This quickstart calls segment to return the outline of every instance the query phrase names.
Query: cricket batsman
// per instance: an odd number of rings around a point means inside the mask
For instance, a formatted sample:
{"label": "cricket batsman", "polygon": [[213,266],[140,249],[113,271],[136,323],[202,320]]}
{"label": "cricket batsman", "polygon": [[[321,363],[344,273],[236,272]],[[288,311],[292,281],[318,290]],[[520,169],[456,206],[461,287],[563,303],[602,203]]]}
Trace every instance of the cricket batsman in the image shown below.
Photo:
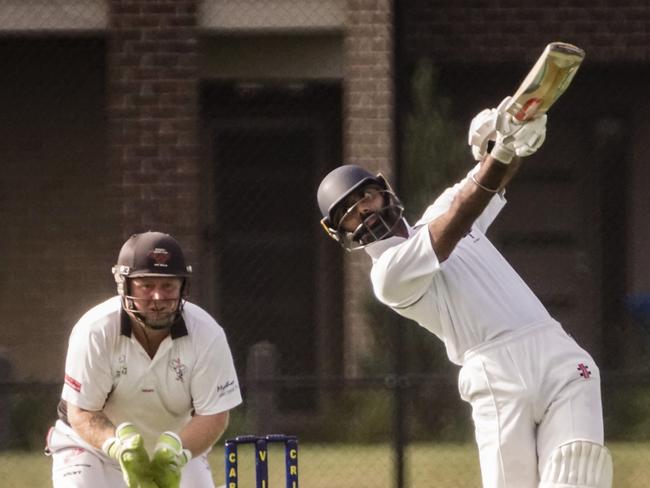
{"label": "cricket batsman", "polygon": [[118,295],[94,307],[84,314],[74,327],[70,336],[65,368],[64,384],[58,410],[59,418],[48,434],[46,452],[52,456],[52,478],[54,488],[215,488],[206,454],[227,428],[229,411],[242,401],[231,353],[223,330],[207,312],[186,300],[191,270],[176,239],[165,233],[150,231],[132,236],[123,244],[113,270]]}
{"label": "cricket batsman", "polygon": [[347,250],[362,249],[372,258],[371,281],[377,299],[406,318],[414,320],[444,342],[449,359],[461,367],[458,384],[461,398],[471,404],[484,488],[612,488],[612,460],[604,442],[599,369],[590,355],[570,337],[485,235],[486,231],[505,205],[505,190],[520,166],[521,159],[536,152],[546,139],[547,114],[519,122],[506,111],[511,101],[508,96],[497,108],[483,110],[471,122],[468,139],[477,163],[464,178],[437,197],[413,226],[403,216],[403,206],[385,178],[354,165],[342,165],[325,176],[318,189],[317,198],[325,231]]}

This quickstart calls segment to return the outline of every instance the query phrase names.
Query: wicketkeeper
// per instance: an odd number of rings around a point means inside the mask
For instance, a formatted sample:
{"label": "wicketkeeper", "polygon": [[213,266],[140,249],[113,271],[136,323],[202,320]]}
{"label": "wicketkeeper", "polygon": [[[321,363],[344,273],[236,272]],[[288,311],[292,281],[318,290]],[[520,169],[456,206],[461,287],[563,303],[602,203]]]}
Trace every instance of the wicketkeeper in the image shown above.
{"label": "wicketkeeper", "polygon": [[191,267],[187,266],[180,245],[172,236],[157,231],[133,235],[123,246],[113,269],[118,295],[92,308],[75,325],[70,336],[65,369],[64,385],[58,411],[59,419],[48,435],[47,451],[53,459],[53,484],[55,488],[85,487],[90,488],[215,488],[206,455],[227,427],[230,409],[241,403],[238,381],[230,350],[223,330],[207,312],[186,300]]}
{"label": "wicketkeeper", "polygon": [[377,298],[400,314],[415,321],[444,341],[449,360],[461,366],[459,381],[460,396],[472,406],[484,488],[611,488],[613,463],[604,443],[599,370],[593,359],[562,328],[484,234],[505,204],[505,188],[520,167],[520,158],[532,155],[546,138],[546,114],[524,123],[515,123],[507,112],[508,98],[495,109],[484,110],[472,120],[468,139],[478,164],[460,182],[444,191],[412,226],[403,218],[403,206],[384,178],[352,164],[336,168],[322,180],[317,195],[323,225],[330,236],[348,250],[364,248],[372,259],[371,281]]}

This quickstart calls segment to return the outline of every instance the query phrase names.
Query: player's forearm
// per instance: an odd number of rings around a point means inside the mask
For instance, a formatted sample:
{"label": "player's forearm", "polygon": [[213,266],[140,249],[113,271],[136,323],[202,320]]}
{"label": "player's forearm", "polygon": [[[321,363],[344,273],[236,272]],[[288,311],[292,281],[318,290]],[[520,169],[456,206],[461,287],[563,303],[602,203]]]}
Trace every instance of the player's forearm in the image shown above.
{"label": "player's forearm", "polygon": [[511,163],[506,166],[506,172],[502,179],[498,189],[499,191],[503,191],[507,186],[519,169],[522,161],[522,159],[518,157],[514,157],[511,162]]}
{"label": "player's forearm", "polygon": [[102,411],[88,411],[68,403],[68,419],[72,428],[88,443],[100,449],[105,440],[115,435],[115,426]]}
{"label": "player's forearm", "polygon": [[504,164],[494,159],[489,154],[482,164],[479,170],[474,176],[474,182],[470,177],[455,197],[449,209],[442,215],[430,223],[428,227],[432,246],[440,263],[445,261],[450,255],[458,243],[471,229],[474,222],[485,209],[497,191],[501,191],[514,175],[520,163],[513,161],[514,166]]}
{"label": "player's forearm", "polygon": [[229,420],[229,412],[228,411],[217,414],[203,416],[201,415],[194,415],[188,424],[182,430],[179,434],[182,441],[183,447],[191,451],[193,456],[198,456],[213,446],[227,428]]}

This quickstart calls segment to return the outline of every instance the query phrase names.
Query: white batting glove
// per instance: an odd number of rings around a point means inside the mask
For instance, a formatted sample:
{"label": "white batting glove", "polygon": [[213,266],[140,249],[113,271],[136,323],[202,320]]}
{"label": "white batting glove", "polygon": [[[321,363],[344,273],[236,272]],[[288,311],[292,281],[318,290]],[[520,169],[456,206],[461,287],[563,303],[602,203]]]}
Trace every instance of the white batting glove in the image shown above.
{"label": "white batting glove", "polygon": [[529,156],[536,152],[546,139],[546,129],[547,115],[543,114],[523,124],[520,130],[513,134],[513,142],[512,142],[516,155],[520,157],[524,157]]}
{"label": "white batting glove", "polygon": [[509,97],[505,98],[496,110],[497,114],[496,121],[496,139],[494,147],[491,152],[492,157],[508,165],[515,155],[522,157],[529,156],[538,150],[545,140],[547,116],[543,114],[531,120],[525,122],[521,122],[514,119],[506,110],[509,101]]}
{"label": "white batting glove", "polygon": [[471,121],[468,136],[468,143],[471,148],[473,156],[476,161],[480,161],[486,156],[489,142],[496,140],[496,125],[497,111],[493,107],[492,109],[485,109],[477,114]]}
{"label": "white batting glove", "polygon": [[496,114],[495,127],[496,131],[495,144],[491,151],[491,155],[496,159],[505,164],[510,163],[515,154],[515,148],[513,144],[513,135],[521,128],[523,124],[513,119],[506,109],[512,97],[505,97],[496,109]]}
{"label": "white batting glove", "polygon": [[478,161],[482,159],[487,155],[489,142],[497,142],[498,133],[505,137],[511,135],[517,131],[522,127],[522,123],[515,120],[505,111],[512,100],[512,97],[508,96],[501,101],[497,108],[485,109],[475,116],[471,121],[468,136],[468,143],[471,147],[474,158]]}
{"label": "white batting glove", "polygon": [[490,155],[508,165],[514,156],[524,157],[529,156],[538,150],[545,140],[547,115],[544,114],[526,122],[521,122],[514,119],[506,110],[512,99],[511,97],[507,97],[502,100],[497,108],[485,109],[475,116],[471,121],[468,136],[468,143],[471,147],[474,158],[478,161],[483,159],[487,154],[488,146],[491,141],[495,143]]}

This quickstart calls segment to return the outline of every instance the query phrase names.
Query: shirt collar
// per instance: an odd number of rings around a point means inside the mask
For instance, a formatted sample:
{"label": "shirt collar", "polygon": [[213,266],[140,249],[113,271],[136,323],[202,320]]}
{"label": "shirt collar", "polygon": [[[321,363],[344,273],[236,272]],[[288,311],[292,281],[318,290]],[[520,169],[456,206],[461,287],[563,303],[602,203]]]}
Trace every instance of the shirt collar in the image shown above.
{"label": "shirt collar", "polygon": [[404,224],[408,234],[407,238],[399,236],[393,236],[367,245],[363,248],[370,257],[374,260],[378,259],[386,250],[399,244],[405,241],[413,235],[414,229],[403,217],[402,221]]}
{"label": "shirt collar", "polygon": [[386,250],[399,244],[405,241],[406,238],[398,236],[395,236],[375,242],[368,245],[364,248],[367,254],[374,260],[378,259]]}
{"label": "shirt collar", "polygon": [[[172,339],[176,339],[188,335],[188,331],[182,315],[170,328],[170,334]],[[130,318],[127,312],[123,308],[121,309],[120,320],[121,324],[120,325],[121,334],[127,337],[131,337],[132,333],[132,323]]]}

